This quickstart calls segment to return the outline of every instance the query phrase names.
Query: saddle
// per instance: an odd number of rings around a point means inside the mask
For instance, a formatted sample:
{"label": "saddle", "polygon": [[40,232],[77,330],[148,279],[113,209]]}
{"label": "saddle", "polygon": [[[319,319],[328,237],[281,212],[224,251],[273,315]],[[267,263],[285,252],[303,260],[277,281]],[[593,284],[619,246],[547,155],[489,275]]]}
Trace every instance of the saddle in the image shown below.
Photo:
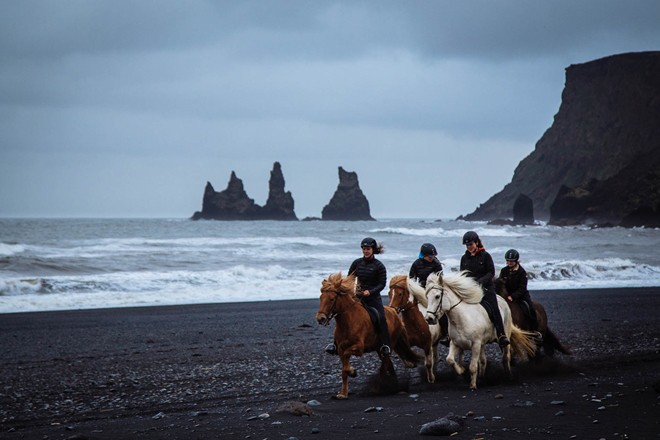
{"label": "saddle", "polygon": [[362,301],[360,301],[362,305],[367,311],[368,312],[371,319],[372,324],[376,333],[380,334],[381,332],[380,321],[380,317],[378,312],[377,309],[366,304]]}

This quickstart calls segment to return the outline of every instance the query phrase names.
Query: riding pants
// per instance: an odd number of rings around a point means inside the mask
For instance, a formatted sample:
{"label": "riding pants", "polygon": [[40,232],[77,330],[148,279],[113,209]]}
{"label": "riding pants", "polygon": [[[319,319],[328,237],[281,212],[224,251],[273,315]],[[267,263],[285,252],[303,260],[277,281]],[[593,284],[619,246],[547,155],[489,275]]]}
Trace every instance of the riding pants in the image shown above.
{"label": "riding pants", "polygon": [[363,302],[367,305],[374,308],[378,311],[379,316],[380,336],[382,345],[386,345],[391,348],[390,341],[390,334],[389,334],[385,312],[381,297],[379,296],[374,297],[368,296],[370,297],[363,297]]}
{"label": "riding pants", "polygon": [[484,295],[481,301],[482,304],[486,302],[485,309],[492,311],[489,315],[496,330],[496,333],[498,337],[505,334],[504,327],[498,304],[496,292],[492,289],[484,289]]}

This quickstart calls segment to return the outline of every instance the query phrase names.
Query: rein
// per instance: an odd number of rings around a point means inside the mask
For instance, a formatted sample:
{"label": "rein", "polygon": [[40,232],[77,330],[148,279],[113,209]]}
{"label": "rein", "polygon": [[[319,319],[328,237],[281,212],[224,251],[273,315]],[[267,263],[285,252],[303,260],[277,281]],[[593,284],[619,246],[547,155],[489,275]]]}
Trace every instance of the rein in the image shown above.
{"label": "rein", "polygon": [[[406,304],[400,307],[396,307],[394,308],[397,313],[402,313],[414,308],[415,304],[413,302],[409,301]],[[400,286],[394,285],[390,290],[390,291],[394,289],[401,289],[406,290],[408,289]]]}
{"label": "rein", "polygon": [[[435,310],[432,312],[426,312],[432,314],[437,320],[438,318],[438,312],[442,306],[444,295],[444,288],[435,286],[431,286],[430,290],[439,290],[441,291],[441,295],[439,303]],[[447,314],[453,310],[456,307],[463,302],[463,299],[460,299],[460,301],[449,308],[445,313]]]}
{"label": "rein", "polygon": [[[328,318],[325,324],[326,326],[330,325],[330,322],[338,316],[346,311],[341,312],[335,311],[337,301],[335,300],[332,308],[328,314],[327,313]],[[353,302],[350,307],[362,302],[357,295],[352,295]],[[334,293],[338,295],[343,295],[337,290],[326,290],[321,292],[322,296],[324,294]]]}

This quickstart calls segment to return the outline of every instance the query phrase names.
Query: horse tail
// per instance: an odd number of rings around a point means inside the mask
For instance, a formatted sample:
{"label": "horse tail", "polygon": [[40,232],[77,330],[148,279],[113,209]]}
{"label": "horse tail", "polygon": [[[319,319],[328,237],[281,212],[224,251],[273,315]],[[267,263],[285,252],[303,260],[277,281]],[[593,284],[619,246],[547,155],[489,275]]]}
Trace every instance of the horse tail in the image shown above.
{"label": "horse tail", "polygon": [[565,347],[563,345],[559,340],[555,334],[548,328],[544,336],[543,341],[543,346],[545,351],[549,356],[553,355],[555,349],[562,353],[566,355],[572,355],[571,351]]}
{"label": "horse tail", "polygon": [[536,352],[536,341],[539,337],[539,332],[531,332],[523,330],[512,324],[511,339],[511,346],[513,351],[513,355],[521,360],[525,361],[534,356]]}

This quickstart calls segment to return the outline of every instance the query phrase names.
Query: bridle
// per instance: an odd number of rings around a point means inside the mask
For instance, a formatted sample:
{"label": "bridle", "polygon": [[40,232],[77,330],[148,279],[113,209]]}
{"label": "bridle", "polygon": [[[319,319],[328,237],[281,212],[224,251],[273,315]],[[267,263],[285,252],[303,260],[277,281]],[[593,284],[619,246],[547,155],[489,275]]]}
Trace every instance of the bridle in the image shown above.
{"label": "bridle", "polygon": [[[398,307],[394,308],[397,313],[402,313],[407,311],[411,309],[415,306],[414,302],[408,301],[405,305]],[[395,285],[390,288],[390,291],[397,289],[407,290],[406,288],[399,286]]]}
{"label": "bridle", "polygon": [[[436,318],[436,321],[439,317],[439,313],[440,309],[442,306],[445,292],[443,287],[439,287],[434,285],[429,288],[429,292],[431,290],[440,290],[441,292],[440,300],[435,310],[433,311],[428,311],[426,312],[432,315]],[[446,315],[450,312],[461,303],[463,302],[463,299],[460,299],[460,301],[449,308],[445,313]]]}
{"label": "bridle", "polygon": [[[325,324],[326,326],[330,324],[330,322],[342,313],[335,310],[337,301],[335,298],[331,309],[327,315],[327,320]],[[337,295],[341,295],[341,292],[336,289],[329,289],[321,291],[321,295],[333,293]],[[357,295],[353,295],[351,299],[354,299],[353,304],[349,307],[351,307],[361,302]]]}

